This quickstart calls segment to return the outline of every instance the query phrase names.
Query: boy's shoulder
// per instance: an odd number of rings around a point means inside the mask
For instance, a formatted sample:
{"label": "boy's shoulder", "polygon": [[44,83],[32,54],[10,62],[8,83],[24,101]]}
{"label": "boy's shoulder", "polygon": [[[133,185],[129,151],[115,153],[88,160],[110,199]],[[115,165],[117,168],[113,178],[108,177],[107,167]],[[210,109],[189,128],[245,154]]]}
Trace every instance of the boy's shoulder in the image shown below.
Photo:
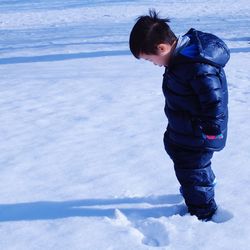
{"label": "boy's shoulder", "polygon": [[185,35],[179,36],[175,50],[174,50],[170,61],[170,65],[175,64],[203,63],[206,64],[218,67],[224,67],[230,58],[230,51],[224,41],[217,36],[213,34],[201,31],[191,28]]}

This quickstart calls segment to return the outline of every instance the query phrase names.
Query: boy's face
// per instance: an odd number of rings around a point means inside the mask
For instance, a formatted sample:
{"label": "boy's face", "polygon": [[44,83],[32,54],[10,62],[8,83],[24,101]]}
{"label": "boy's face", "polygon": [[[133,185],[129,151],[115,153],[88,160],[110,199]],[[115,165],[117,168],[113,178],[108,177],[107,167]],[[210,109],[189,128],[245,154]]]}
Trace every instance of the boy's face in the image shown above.
{"label": "boy's face", "polygon": [[140,53],[140,58],[141,58],[148,61],[152,62],[153,64],[161,67],[165,65],[165,58],[163,56],[151,54],[150,55],[142,53],[141,55]]}
{"label": "boy's face", "polygon": [[163,67],[161,66],[166,66],[168,65],[170,56],[176,42],[175,41],[172,45],[168,44],[159,44],[157,47],[157,54],[149,54],[141,53],[139,57],[141,60],[141,58],[151,62],[158,66]]}

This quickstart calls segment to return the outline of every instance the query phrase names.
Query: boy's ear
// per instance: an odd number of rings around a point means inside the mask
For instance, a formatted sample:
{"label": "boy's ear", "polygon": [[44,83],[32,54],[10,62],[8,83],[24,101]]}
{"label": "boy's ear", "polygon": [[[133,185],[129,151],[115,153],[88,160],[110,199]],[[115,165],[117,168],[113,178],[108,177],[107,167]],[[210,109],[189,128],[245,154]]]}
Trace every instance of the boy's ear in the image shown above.
{"label": "boy's ear", "polygon": [[171,49],[171,45],[169,44],[162,43],[157,46],[157,47],[159,55],[162,55],[163,56],[169,53]]}

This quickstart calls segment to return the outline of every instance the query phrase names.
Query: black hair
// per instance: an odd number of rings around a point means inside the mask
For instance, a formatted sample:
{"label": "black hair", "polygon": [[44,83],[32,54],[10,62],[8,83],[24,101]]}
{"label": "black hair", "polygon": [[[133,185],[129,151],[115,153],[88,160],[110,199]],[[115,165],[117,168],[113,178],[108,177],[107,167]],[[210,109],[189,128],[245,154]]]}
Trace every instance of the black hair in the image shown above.
{"label": "black hair", "polygon": [[161,43],[167,43],[172,45],[177,38],[176,36],[170,28],[167,22],[171,22],[169,18],[160,18],[158,13],[153,9],[149,9],[149,15],[140,16],[136,19],[137,21],[134,26],[131,32],[129,41],[130,49],[133,54],[138,60],[140,53],[151,54],[157,54],[157,46]]}

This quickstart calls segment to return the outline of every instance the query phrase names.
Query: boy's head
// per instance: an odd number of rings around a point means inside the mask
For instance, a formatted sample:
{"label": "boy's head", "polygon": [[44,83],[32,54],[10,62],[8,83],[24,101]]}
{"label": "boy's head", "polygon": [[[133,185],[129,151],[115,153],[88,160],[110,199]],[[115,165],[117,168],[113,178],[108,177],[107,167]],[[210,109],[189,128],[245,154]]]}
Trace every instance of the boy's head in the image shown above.
{"label": "boy's head", "polygon": [[166,18],[166,19],[159,18],[158,13],[153,9],[149,9],[149,15],[137,17],[137,21],[132,30],[130,34],[130,39],[129,41],[131,53],[138,59],[142,58],[148,60],[152,62],[156,65],[162,66],[168,64],[171,53],[176,44],[177,38],[170,28],[167,22],[170,22],[170,19]]}

